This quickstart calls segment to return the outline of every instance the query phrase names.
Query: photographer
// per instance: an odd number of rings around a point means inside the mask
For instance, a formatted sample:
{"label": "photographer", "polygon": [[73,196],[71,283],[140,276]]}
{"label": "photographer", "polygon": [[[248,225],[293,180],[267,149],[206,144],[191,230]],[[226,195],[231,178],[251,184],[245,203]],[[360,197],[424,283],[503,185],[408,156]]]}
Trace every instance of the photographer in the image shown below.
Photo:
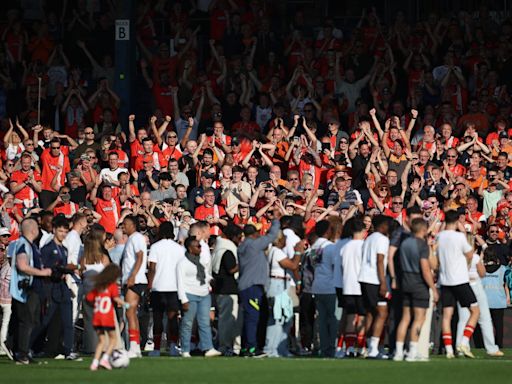
{"label": "photographer", "polygon": [[40,277],[50,276],[52,271],[48,268],[43,268],[41,257],[37,244],[35,242],[39,234],[38,224],[33,218],[27,218],[21,222],[21,229],[22,235],[15,244],[12,260],[12,273],[10,287],[10,292],[12,296],[13,319],[12,323],[15,329],[15,342],[14,349],[16,353],[16,361],[20,364],[29,364],[30,362],[28,354],[30,346],[30,336],[34,327],[39,323],[41,283]]}
{"label": "photographer", "polygon": [[73,317],[72,304],[72,294],[66,283],[65,275],[73,272],[77,267],[73,265],[68,265],[68,252],[63,242],[69,231],[69,224],[67,219],[62,216],[56,216],[53,221],[53,239],[41,249],[41,258],[43,265],[51,267],[52,272],[50,278],[43,280],[43,293],[41,297],[42,303],[44,309],[42,323],[34,331],[32,335],[32,341],[35,342],[42,334],[46,332],[52,321],[56,313],[60,313],[62,326],[61,330],[63,338],[64,354],[66,360],[75,360],[79,357],[72,352],[74,337]]}

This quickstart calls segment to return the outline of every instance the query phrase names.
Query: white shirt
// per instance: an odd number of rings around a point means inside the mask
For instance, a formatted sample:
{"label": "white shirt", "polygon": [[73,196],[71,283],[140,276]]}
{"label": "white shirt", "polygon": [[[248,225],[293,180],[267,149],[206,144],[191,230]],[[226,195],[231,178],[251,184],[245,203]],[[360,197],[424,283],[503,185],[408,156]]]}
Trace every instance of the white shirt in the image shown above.
{"label": "white shirt", "polygon": [[64,245],[68,251],[68,263],[78,265],[82,247],[84,247],[80,236],[76,230],[70,230],[67,235],[63,242],[63,246]]}
{"label": "white shirt", "polygon": [[122,259],[122,284],[126,285],[127,281],[134,269],[137,258],[136,254],[139,252],[143,252],[143,261],[135,277],[135,284],[147,284],[146,270],[147,268],[147,247],[145,238],[140,232],[135,232],[130,235],[125,246]]}
{"label": "white shirt", "polygon": [[284,234],[286,238],[286,242],[285,246],[284,251],[288,258],[293,259],[295,250],[294,248],[299,241],[301,240],[299,236],[297,236],[293,230],[288,228],[283,230],[283,234]]}
{"label": "white shirt", "polygon": [[389,238],[378,232],[374,232],[364,241],[362,249],[362,258],[361,269],[358,281],[364,283],[379,285],[380,283],[377,267],[377,254],[381,254],[384,255],[384,271],[387,268],[389,243]]}
{"label": "white shirt", "polygon": [[152,286],[152,291],[163,292],[177,292],[177,265],[179,261],[185,257],[185,249],[176,242],[170,239],[162,239],[152,245],[149,252],[148,261],[156,264],[155,269],[155,274]]}
{"label": "white shirt", "polygon": [[469,282],[469,276],[468,265],[465,253],[470,252],[472,249],[466,238],[465,234],[452,230],[445,230],[440,232],[437,238],[437,242],[438,246],[437,250],[440,266],[440,272],[439,279],[441,285],[452,286],[463,284]]}
{"label": "white shirt", "polygon": [[268,262],[270,266],[270,275],[273,276],[282,277],[286,276],[286,270],[281,267],[279,263],[283,260],[287,258],[287,256],[283,250],[272,245],[268,254]]}
{"label": "white shirt", "polygon": [[[189,301],[186,295],[187,293],[199,296],[205,296],[209,294],[209,289],[208,278],[205,279],[205,284],[201,285],[200,281],[197,278],[197,267],[184,256],[177,264],[177,283],[178,297],[182,304],[186,303]],[[204,265],[201,259],[200,262]],[[206,273],[206,266],[205,271]]]}
{"label": "white shirt", "polygon": [[212,257],[211,252],[209,246],[207,242],[201,239],[200,243],[201,247],[200,260],[201,264],[205,267],[206,279],[208,281],[210,281],[212,277],[211,264]]}
{"label": "white shirt", "polygon": [[53,233],[50,233],[46,231],[43,229],[41,229],[42,236],[41,237],[39,243],[39,249],[41,249],[52,240],[54,236]]}
{"label": "white shirt", "polygon": [[105,182],[108,185],[112,186],[113,185],[112,181],[118,181],[118,175],[123,172],[129,173],[127,169],[125,168],[118,167],[117,169],[113,170],[109,168],[103,168],[100,172],[100,177],[104,183]]}
{"label": "white shirt", "polygon": [[363,248],[364,240],[350,240],[341,250],[340,254],[342,266],[343,286],[343,295],[362,295],[360,284],[357,278],[360,274],[363,256]]}

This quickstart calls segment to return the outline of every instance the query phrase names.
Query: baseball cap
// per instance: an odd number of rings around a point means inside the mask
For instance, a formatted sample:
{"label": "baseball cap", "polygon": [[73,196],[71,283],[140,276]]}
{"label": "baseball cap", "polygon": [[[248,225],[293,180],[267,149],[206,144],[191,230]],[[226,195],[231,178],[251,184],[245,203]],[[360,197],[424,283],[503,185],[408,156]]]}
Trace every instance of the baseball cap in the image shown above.
{"label": "baseball cap", "polygon": [[338,120],[334,118],[330,119],[329,123],[332,124],[334,124],[340,126],[340,124],[339,120]]}
{"label": "baseball cap", "polygon": [[6,227],[1,227],[0,230],[0,236],[6,236],[6,235],[10,236],[11,234],[8,228]]}
{"label": "baseball cap", "polygon": [[347,132],[343,131],[340,131],[339,135],[341,139],[342,138],[343,138],[347,140],[347,141],[349,140],[349,136]]}
{"label": "baseball cap", "polygon": [[499,137],[500,139],[503,138],[508,138],[508,136],[507,132],[503,131],[499,133]]}
{"label": "baseball cap", "polygon": [[186,211],[182,213],[182,217],[188,216],[192,217],[191,213],[188,211]]}
{"label": "baseball cap", "polygon": [[214,179],[214,177],[215,175],[209,172],[204,172],[200,175],[203,177],[207,178]]}

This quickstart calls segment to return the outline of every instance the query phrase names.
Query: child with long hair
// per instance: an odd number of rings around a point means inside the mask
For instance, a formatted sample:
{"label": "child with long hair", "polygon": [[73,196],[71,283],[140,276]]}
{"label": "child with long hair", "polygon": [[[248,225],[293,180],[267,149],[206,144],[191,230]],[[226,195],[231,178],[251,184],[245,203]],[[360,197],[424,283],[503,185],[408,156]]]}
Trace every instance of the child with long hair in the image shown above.
{"label": "child with long hair", "polygon": [[109,264],[99,274],[94,277],[94,289],[87,294],[86,299],[88,301],[94,303],[93,321],[93,326],[98,336],[98,340],[93,361],[89,369],[94,371],[101,367],[110,370],[112,369],[109,358],[117,342],[117,335],[115,329],[115,312],[113,303],[121,305],[126,309],[130,308],[130,304],[122,300],[119,296],[117,281],[120,276],[120,268],[114,264]]}

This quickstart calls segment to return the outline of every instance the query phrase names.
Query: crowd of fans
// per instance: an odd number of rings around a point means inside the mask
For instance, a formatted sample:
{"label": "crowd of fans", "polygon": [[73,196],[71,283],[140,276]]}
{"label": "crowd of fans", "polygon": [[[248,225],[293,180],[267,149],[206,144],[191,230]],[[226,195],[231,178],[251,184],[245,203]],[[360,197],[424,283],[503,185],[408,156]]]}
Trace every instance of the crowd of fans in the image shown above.
{"label": "crowd of fans", "polygon": [[[143,106],[126,118],[120,116],[123,95],[115,92],[113,2],[64,1],[60,9],[10,10],[0,30],[0,113],[2,128],[0,261],[1,349],[11,355],[6,342],[15,349],[17,362],[28,363],[47,343],[43,343],[54,318],[61,316],[57,349],[68,359],[77,359],[75,325],[84,324],[82,351],[94,352],[94,326],[102,349],[107,343],[102,332],[123,327],[129,338],[131,358],[141,356],[141,345],[150,339],[158,356],[164,334],[172,354],[190,356],[196,345],[207,355],[288,356],[290,347],[297,355],[319,351],[325,357],[366,351],[365,335],[371,338],[367,354],[381,357],[380,334],[388,334],[386,342],[399,358],[408,324],[402,314],[402,269],[418,274],[417,267],[399,266],[407,233],[427,241],[420,248],[421,258],[439,259],[443,273],[443,256],[439,255],[437,235],[448,230],[461,232],[470,241],[461,248],[471,267],[468,283],[482,279],[478,313],[461,309],[458,314],[468,325],[457,332],[459,338],[470,337],[480,315],[486,351],[497,356],[503,339],[503,309],[509,304],[510,237],[512,233],[512,129],[509,128],[511,115],[511,20],[499,18],[485,7],[452,15],[428,14],[423,20],[410,23],[400,11],[388,25],[380,20],[376,9],[364,9],[357,25],[340,29],[334,18],[310,26],[306,10],[294,10],[285,19],[275,1],[214,0],[205,2],[137,1],[136,21],[137,79],[133,98]],[[105,313],[115,311],[108,299],[119,295],[114,283],[119,272],[124,301],[117,298],[119,321],[102,323],[90,300],[109,303]],[[373,253],[376,280],[360,276],[361,265],[345,265],[344,254]],[[451,340],[443,309],[442,335],[429,338],[437,344],[442,339],[450,356]],[[100,349],[91,367],[110,366]],[[347,294],[347,280],[353,286],[377,284],[377,294],[362,286]],[[351,309],[338,327],[337,306]],[[437,302],[437,290],[423,274],[423,281]],[[390,321],[381,304],[383,299],[390,302]],[[215,317],[218,337],[212,338],[211,317]],[[365,303],[345,296],[365,296]],[[318,345],[314,323],[320,324]],[[483,298],[491,312],[482,310]],[[440,263],[429,264],[436,273]],[[111,263],[121,267],[102,269]]]}

